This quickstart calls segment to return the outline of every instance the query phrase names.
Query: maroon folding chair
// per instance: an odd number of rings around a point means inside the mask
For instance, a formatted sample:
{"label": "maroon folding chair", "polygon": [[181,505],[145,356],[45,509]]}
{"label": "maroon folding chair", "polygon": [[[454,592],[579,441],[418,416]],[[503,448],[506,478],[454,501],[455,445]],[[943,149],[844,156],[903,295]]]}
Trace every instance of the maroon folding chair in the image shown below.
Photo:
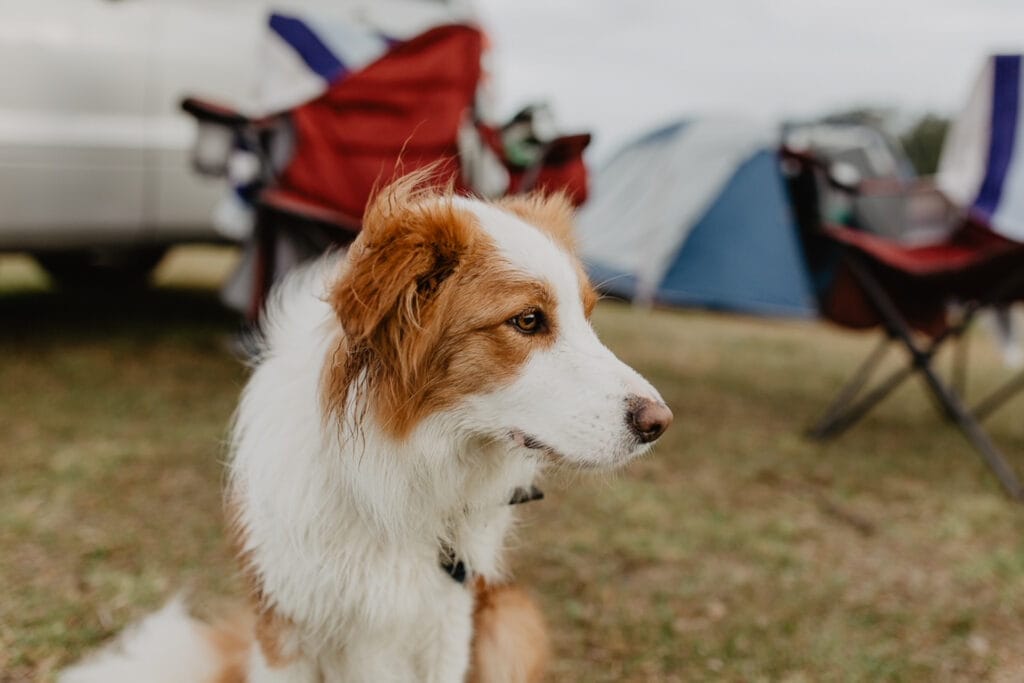
{"label": "maroon folding chair", "polygon": [[[965,358],[961,355],[952,381],[945,380],[936,369],[936,355],[947,343],[959,341],[980,310],[1024,300],[1024,245],[1007,239],[964,216],[941,242],[913,247],[851,227],[827,223],[820,209],[822,192],[837,191],[855,195],[863,191],[858,183],[848,184],[837,179],[827,163],[808,153],[785,149],[783,154],[796,216],[804,237],[809,263],[823,285],[818,293],[822,316],[844,327],[863,329],[881,326],[885,334],[881,342],[839,392],[809,433],[814,439],[832,439],[842,434],[912,375],[920,376],[944,413],[974,446],[1010,496],[1024,501],[1024,489],[1017,475],[980,423],[1024,387],[1024,372],[1013,377],[971,408],[964,400]],[[890,346],[905,348],[908,363],[869,387],[870,381]]]}
{"label": "maroon folding chair", "polygon": [[340,72],[323,94],[290,109],[254,120],[220,104],[194,98],[184,99],[182,107],[214,135],[223,128],[230,133],[206,162],[200,135],[193,158],[197,171],[210,175],[225,175],[225,148],[235,143],[259,158],[259,175],[244,197],[255,206],[254,240],[256,247],[253,292],[247,316],[251,322],[258,318],[268,290],[283,270],[275,260],[277,241],[283,232],[300,245],[303,255],[312,257],[333,246],[347,246],[359,231],[365,207],[374,190],[397,176],[431,166],[439,185],[451,181],[458,191],[476,191],[463,172],[459,136],[468,120],[508,173],[507,194],[537,189],[561,190],[578,203],[586,198],[586,175],[583,152],[590,140],[589,134],[559,137],[548,142],[529,166],[513,163],[503,153],[501,133],[475,120],[475,102],[481,75],[481,57],[485,41],[479,27],[454,24],[438,26],[408,40],[394,43],[382,56],[356,72]]}

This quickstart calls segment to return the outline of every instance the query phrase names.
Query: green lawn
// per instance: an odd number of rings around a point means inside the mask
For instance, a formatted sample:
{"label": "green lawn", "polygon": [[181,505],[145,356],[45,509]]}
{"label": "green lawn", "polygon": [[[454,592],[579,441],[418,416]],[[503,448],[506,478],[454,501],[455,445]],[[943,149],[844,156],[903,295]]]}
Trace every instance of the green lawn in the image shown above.
{"label": "green lawn", "polygon": [[[645,311],[603,302],[595,323],[608,345],[656,383],[675,412],[676,422],[653,455],[617,475],[548,483],[546,500],[528,507],[514,563],[520,580],[534,589],[551,621],[557,655],[551,681],[1024,681],[1024,507],[1009,503],[961,436],[942,421],[918,385],[908,385],[851,433],[825,447],[807,442],[800,433],[874,342],[873,336],[847,334],[819,324],[763,321],[690,312]],[[48,680],[57,667],[87,651],[179,590],[188,589],[202,613],[211,613],[240,590],[222,532],[219,495],[224,430],[246,372],[227,349],[236,321],[220,309],[210,288],[231,261],[227,250],[178,251],[158,272],[159,287],[147,293],[56,294],[26,258],[0,259],[0,682]],[[991,431],[1020,469],[1024,469],[1024,401],[1020,397],[991,420]],[[977,384],[997,379],[1003,370],[978,334]]]}

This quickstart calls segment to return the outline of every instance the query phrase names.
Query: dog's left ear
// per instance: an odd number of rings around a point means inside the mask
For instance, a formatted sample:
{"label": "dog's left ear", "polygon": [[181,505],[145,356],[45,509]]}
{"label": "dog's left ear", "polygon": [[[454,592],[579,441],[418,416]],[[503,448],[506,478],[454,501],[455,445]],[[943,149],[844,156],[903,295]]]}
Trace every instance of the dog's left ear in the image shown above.
{"label": "dog's left ear", "polygon": [[427,310],[445,282],[458,268],[473,239],[472,216],[455,206],[450,196],[426,195],[400,187],[385,190],[372,204],[364,217],[362,233],[350,251],[346,270],[331,292],[330,301],[341,324],[350,348],[368,346],[380,353],[384,347],[401,345],[403,331],[422,327]]}

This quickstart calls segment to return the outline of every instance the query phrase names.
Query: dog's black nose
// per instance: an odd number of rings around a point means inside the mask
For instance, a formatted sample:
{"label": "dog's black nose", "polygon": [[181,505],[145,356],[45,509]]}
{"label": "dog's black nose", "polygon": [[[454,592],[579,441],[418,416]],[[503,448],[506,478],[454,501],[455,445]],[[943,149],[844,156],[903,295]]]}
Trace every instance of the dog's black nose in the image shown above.
{"label": "dog's black nose", "polygon": [[663,403],[651,399],[633,395],[628,401],[627,408],[627,422],[630,428],[642,443],[649,443],[658,439],[670,425],[673,419],[672,411]]}

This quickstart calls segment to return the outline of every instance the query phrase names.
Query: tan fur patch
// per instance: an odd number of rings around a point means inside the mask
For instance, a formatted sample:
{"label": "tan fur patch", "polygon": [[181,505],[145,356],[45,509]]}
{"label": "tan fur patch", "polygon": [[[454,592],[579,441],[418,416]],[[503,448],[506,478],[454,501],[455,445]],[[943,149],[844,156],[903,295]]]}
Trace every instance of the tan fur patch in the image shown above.
{"label": "tan fur patch", "polygon": [[286,644],[292,637],[294,632],[294,623],[289,619],[281,615],[271,607],[262,606],[258,614],[255,629],[256,639],[260,646],[264,659],[271,668],[282,668],[295,661],[300,654]]}
{"label": "tan fur patch", "polygon": [[[401,439],[420,419],[471,394],[497,387],[513,378],[532,350],[552,343],[557,333],[556,299],[548,286],[522,275],[500,257],[496,245],[476,223],[475,216],[452,201],[452,196],[418,188],[421,178],[414,177],[387,188],[366,211],[363,231],[349,252],[347,268],[328,296],[343,329],[322,380],[326,415],[341,415],[354,383],[368,401],[383,430]],[[548,325],[542,333],[524,336],[507,323],[513,317],[532,308],[543,312]]]}
{"label": "tan fur patch", "polygon": [[250,612],[240,612],[231,618],[223,620],[207,627],[207,638],[217,652],[221,663],[221,669],[217,677],[208,683],[247,683],[247,660],[252,641],[253,626]]}
{"label": "tan fur patch", "polygon": [[537,683],[543,679],[550,655],[545,621],[538,608],[522,589],[512,585],[490,586],[479,578],[475,584],[476,600],[470,670],[467,679],[467,683]]}
{"label": "tan fur patch", "polygon": [[580,283],[580,296],[586,318],[589,320],[596,305],[599,297],[581,263],[577,259],[576,264],[577,276]]}

